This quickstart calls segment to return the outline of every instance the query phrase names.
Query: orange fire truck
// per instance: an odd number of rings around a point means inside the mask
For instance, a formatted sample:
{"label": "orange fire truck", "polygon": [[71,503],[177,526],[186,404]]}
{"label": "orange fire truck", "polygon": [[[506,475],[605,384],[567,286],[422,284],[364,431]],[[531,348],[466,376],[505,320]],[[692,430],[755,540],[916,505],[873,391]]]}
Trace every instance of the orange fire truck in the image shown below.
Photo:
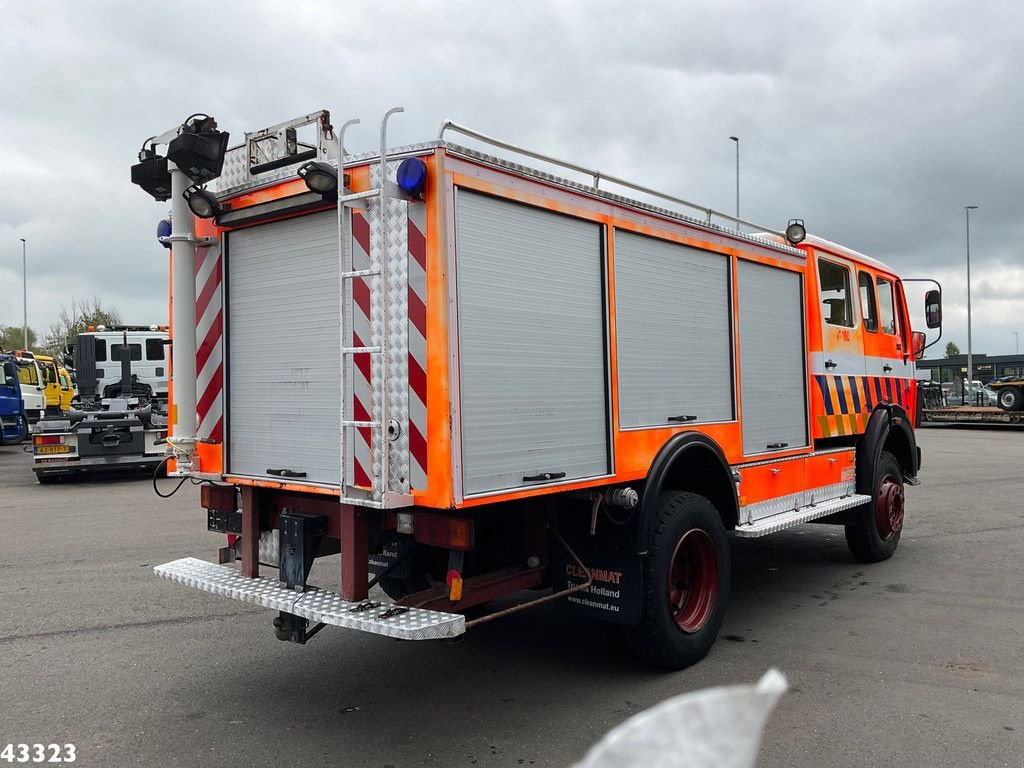
{"label": "orange fire truck", "polygon": [[[162,578],[273,609],[278,638],[303,643],[326,624],[408,639],[453,638],[478,624],[548,601],[620,625],[636,654],[655,664],[680,668],[705,656],[720,630],[730,588],[729,536],[758,537],[811,521],[843,525],[853,557],[870,563],[893,555],[904,521],[904,486],[918,484],[916,360],[924,349],[925,335],[911,330],[903,280],[881,262],[807,233],[798,219],[778,232],[445,122],[432,142],[388,149],[385,129],[394,109],[381,121],[379,150],[357,156],[344,151],[349,122],[336,131],[326,110],[248,134],[235,149],[209,116],[197,115],[144,145],[131,179],[159,200],[172,199],[174,216],[163,243],[172,245],[172,435],[167,439],[171,475],[201,479],[209,530],[228,534],[215,563],[187,557],[155,568]],[[336,591],[307,583],[314,558],[341,553]],[[926,296],[927,326],[941,323],[940,292]],[[465,611],[515,592],[522,598],[510,607]],[[519,156],[579,178],[575,181],[510,159]],[[458,133],[487,152],[451,142]],[[389,599],[369,596],[378,584]]]}

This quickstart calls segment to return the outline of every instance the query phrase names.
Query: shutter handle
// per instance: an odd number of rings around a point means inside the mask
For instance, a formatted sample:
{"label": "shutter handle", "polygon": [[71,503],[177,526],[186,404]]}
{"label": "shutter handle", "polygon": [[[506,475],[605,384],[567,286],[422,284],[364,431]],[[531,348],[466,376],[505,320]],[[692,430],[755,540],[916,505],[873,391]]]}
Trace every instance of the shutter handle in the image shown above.
{"label": "shutter handle", "polygon": [[679,415],[675,416],[669,416],[666,420],[670,422],[684,422],[695,421],[698,417],[695,415]]}
{"label": "shutter handle", "polygon": [[564,472],[545,472],[534,475],[523,476],[523,482],[540,482],[564,478],[566,473]]}
{"label": "shutter handle", "polygon": [[291,470],[286,468],[276,469],[268,468],[266,471],[267,474],[288,478],[304,478],[308,475],[306,472],[300,472]]}
{"label": "shutter handle", "polygon": [[891,365],[886,364],[884,365],[883,366],[883,371],[887,372],[891,372],[893,369]]}
{"label": "shutter handle", "polygon": [[832,360],[830,359],[829,359],[825,361],[824,365],[826,369],[832,368],[836,368],[838,364]]}
{"label": "shutter handle", "polygon": [[777,442],[773,443],[767,445],[766,448],[771,450],[781,449],[789,446],[788,442]]}

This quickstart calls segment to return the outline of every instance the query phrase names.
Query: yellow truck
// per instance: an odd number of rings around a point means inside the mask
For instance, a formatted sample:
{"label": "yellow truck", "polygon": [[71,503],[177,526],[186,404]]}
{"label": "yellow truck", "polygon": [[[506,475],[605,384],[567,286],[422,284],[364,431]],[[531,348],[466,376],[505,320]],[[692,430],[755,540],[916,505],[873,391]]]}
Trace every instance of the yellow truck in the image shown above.
{"label": "yellow truck", "polygon": [[57,415],[69,411],[74,393],[70,375],[64,367],[54,357],[22,350],[16,353],[18,358],[25,360],[34,360],[45,401],[45,412],[50,415]]}

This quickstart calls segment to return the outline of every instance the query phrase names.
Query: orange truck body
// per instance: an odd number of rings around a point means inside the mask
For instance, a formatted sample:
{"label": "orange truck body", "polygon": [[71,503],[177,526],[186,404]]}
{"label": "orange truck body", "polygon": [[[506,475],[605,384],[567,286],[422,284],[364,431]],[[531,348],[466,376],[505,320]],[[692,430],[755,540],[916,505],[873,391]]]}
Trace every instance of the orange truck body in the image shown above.
{"label": "orange truck body", "polygon": [[[810,520],[857,525],[850,513],[870,509],[879,490],[875,466],[883,449],[900,462],[899,512],[902,516],[902,480],[914,485],[921,457],[912,434],[918,418],[914,339],[902,280],[892,269],[871,258],[814,236],[792,245],[777,233],[746,233],[668,209],[564,179],[440,140],[387,153],[388,175],[400,160],[416,157],[427,175],[424,188],[399,199],[401,242],[408,251],[409,297],[401,302],[410,330],[408,374],[409,411],[395,425],[396,434],[409,437],[409,477],[401,476],[406,500],[376,514],[347,499],[339,483],[306,478],[304,471],[252,469],[230,443],[247,418],[230,369],[242,345],[239,325],[256,315],[233,314],[232,263],[262,232],[293,231],[337,210],[336,198],[313,199],[294,167],[260,181],[221,181],[219,216],[195,221],[199,307],[198,349],[200,439],[192,472],[222,488],[239,489],[240,508],[224,494],[204,499],[209,510],[227,505],[240,522],[210,527],[230,533],[224,561],[241,560],[243,577],[259,575],[257,540],[278,525],[286,511],[325,516],[326,534],[342,551],[341,595],[354,602],[367,596],[367,526],[394,533],[397,519],[465,521],[491,526],[496,516],[533,519],[542,510],[541,533],[557,519],[583,518],[592,535],[609,526],[597,513],[613,491],[638,491],[629,543],[611,547],[643,559],[656,498],[671,488],[711,498],[725,529],[756,536]],[[463,304],[475,278],[463,256],[472,238],[505,216],[537,224],[517,232],[524,261],[548,247],[537,231],[575,227],[599,244],[592,262],[600,312],[601,399],[597,400],[606,440],[603,471],[559,473],[560,467],[522,465],[523,482],[471,481],[468,466],[489,466],[473,455],[469,428],[502,434],[510,418],[528,423],[561,418],[558,403],[534,402],[528,394],[493,399],[501,415],[469,425],[467,380],[485,364],[466,339],[475,316]],[[638,299],[624,265],[672,264],[674,256],[694,260],[693,276],[715,273],[720,297],[711,304],[722,376],[697,394],[721,409],[714,418],[691,415],[634,419],[629,409],[643,409],[644,375],[658,376],[660,359],[628,357],[643,325],[643,291]],[[546,556],[531,559],[530,578],[475,583],[460,557],[449,560],[448,587],[418,603],[455,612],[509,590],[550,583]],[[342,383],[354,410],[347,485],[368,491],[375,454],[368,403],[360,403],[357,384]],[[353,198],[378,188],[379,154],[338,160],[339,195]],[[519,365],[530,356],[516,347],[515,323],[486,340],[488,375],[500,369],[502,349]],[[268,407],[267,424],[303,423],[302,397]],[[528,282],[515,287],[525,307],[570,304],[572,290],[537,301]],[[378,235],[357,205],[351,216],[352,248]],[[371,277],[354,277],[350,318],[366,303]],[[289,360],[279,386],[302,388],[303,362]],[[789,433],[777,440],[768,433],[776,406],[790,415]],[[372,379],[370,351],[352,353],[353,375]],[[551,344],[560,343],[559,317],[571,324],[572,313],[549,319]],[[650,397],[663,398],[674,382],[660,379]],[[572,443],[573,432],[551,429],[551,441]],[[785,287],[777,296],[766,296],[763,279]],[[289,350],[277,348],[264,359],[276,366]],[[569,575],[589,573],[578,560],[563,569]],[[784,314],[777,339],[763,331]],[[490,214],[478,216],[470,233],[470,206]],[[572,368],[576,348],[565,349],[565,367]],[[508,449],[528,457],[532,446],[510,445]],[[664,302],[649,308],[652,317],[666,309]],[[702,366],[699,344],[692,367]],[[281,255],[281,275],[292,257]],[[536,291],[546,291],[542,269]]]}

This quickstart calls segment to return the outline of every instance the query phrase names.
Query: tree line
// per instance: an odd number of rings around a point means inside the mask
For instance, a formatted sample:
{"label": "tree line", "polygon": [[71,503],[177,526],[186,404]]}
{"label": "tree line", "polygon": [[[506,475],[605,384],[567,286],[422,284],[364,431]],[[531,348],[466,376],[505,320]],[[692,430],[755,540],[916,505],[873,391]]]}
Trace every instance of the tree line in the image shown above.
{"label": "tree line", "polygon": [[[122,324],[120,313],[113,307],[104,307],[96,297],[89,300],[72,300],[70,307],[62,307],[57,317],[41,340],[34,329],[28,327],[28,350],[60,358],[66,346],[74,347],[78,335],[92,326],[104,325],[109,326]],[[25,335],[23,326],[0,326],[0,350],[19,350],[25,348]]]}

